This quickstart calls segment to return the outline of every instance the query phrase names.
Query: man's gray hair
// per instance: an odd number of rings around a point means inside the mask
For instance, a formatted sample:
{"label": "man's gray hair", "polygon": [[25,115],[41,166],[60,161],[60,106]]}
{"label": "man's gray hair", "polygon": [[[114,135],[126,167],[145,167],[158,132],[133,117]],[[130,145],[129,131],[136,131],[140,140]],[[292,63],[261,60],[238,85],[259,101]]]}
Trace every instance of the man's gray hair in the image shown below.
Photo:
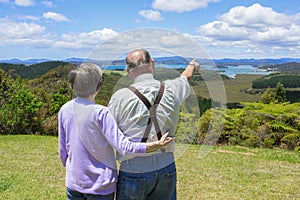
{"label": "man's gray hair", "polygon": [[69,81],[75,94],[79,97],[84,97],[82,98],[88,97],[94,94],[99,91],[103,83],[102,72],[102,71],[98,65],[91,63],[83,63],[76,69],[72,70],[69,74]]}
{"label": "man's gray hair", "polygon": [[129,59],[127,55],[126,60],[126,65],[129,70],[133,69],[133,68],[145,66],[149,66],[150,63],[151,65],[151,57],[149,52],[143,49],[138,49],[133,51],[138,51],[140,52],[142,56],[138,59]]}

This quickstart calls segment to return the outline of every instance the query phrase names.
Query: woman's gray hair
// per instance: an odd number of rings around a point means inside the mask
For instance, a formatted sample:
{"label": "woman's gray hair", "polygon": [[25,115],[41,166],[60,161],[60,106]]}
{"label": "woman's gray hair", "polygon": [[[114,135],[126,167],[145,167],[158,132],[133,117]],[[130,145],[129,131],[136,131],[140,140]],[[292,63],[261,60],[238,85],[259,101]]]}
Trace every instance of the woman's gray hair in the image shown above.
{"label": "woman's gray hair", "polygon": [[98,65],[91,63],[83,63],[77,68],[73,70],[69,73],[69,81],[74,92],[78,97],[84,97],[82,98],[88,97],[94,94],[100,90],[103,83],[102,72],[102,71]]}

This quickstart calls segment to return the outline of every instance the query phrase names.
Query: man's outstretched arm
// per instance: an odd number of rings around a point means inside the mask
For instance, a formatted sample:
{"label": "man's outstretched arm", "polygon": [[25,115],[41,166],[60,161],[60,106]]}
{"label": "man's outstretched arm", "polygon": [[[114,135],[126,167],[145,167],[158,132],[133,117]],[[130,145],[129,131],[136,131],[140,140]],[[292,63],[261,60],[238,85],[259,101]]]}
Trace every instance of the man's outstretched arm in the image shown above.
{"label": "man's outstretched arm", "polygon": [[181,75],[184,76],[189,79],[190,78],[191,78],[195,69],[200,73],[200,64],[195,60],[197,59],[193,59],[193,60],[189,62],[189,63],[185,69],[182,73]]}

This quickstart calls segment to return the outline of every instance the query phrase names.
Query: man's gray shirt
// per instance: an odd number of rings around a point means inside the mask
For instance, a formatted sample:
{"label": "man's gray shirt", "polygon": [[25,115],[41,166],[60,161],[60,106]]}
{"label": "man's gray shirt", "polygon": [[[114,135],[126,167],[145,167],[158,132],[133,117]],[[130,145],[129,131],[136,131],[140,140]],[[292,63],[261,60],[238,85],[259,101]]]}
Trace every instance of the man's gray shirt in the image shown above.
{"label": "man's gray shirt", "polygon": [[[145,105],[132,91],[127,88],[122,88],[114,93],[110,101],[108,106],[117,122],[119,127],[123,132],[126,137],[130,138],[131,141],[136,141],[140,142],[144,134],[147,124],[149,116],[149,110]],[[162,134],[169,130],[171,136],[173,136],[176,130],[178,124],[180,108],[181,103],[190,95],[190,86],[186,77],[182,76],[172,80],[164,80],[165,88],[163,96],[157,109],[156,115]],[[147,98],[152,106],[160,88],[160,81],[154,79],[153,75],[150,73],[137,76],[132,85],[134,87]],[[153,124],[147,141],[157,141],[156,132],[154,126]],[[174,142],[167,147],[166,152],[173,152],[175,147]],[[125,160],[135,157],[133,156],[123,156],[117,155],[117,159],[121,160]],[[158,151],[152,153],[144,154],[144,156],[162,152]]]}

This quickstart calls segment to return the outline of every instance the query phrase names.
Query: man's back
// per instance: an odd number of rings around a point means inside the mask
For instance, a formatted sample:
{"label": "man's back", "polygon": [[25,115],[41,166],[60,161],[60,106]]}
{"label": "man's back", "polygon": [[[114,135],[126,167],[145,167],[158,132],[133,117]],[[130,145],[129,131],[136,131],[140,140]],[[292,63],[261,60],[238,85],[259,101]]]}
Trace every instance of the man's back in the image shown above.
{"label": "man's back", "polygon": [[[109,106],[120,128],[127,137],[131,138],[132,141],[141,141],[145,131],[150,114],[149,110],[139,98],[131,91],[127,88],[123,88],[115,93],[112,97]],[[190,91],[189,85],[187,79],[184,77],[180,77],[176,79],[164,81],[165,85],[165,89],[161,100],[156,111],[156,116],[162,133],[163,133],[169,130],[171,136],[174,135],[178,122],[180,109],[180,105],[185,98],[189,95]],[[136,78],[134,84],[131,84],[142,94],[143,94],[152,105],[157,97],[160,86],[160,82],[154,79],[152,74],[142,74]],[[156,141],[157,139],[155,127],[153,125],[152,127],[147,141]],[[127,160],[124,156],[121,160]],[[172,149],[167,149],[167,151],[172,151]]]}
{"label": "man's back", "polygon": [[[171,146],[163,151],[158,151],[145,156],[133,157],[116,157],[122,161],[119,172],[119,179],[117,189],[117,199],[137,199],[141,200],[152,199],[176,199],[176,168],[174,160],[174,141]],[[128,88],[124,88],[114,93],[108,106],[111,110],[122,132],[133,141],[142,141],[150,115],[148,108],[136,94]],[[180,77],[173,80],[165,80],[164,83],[165,86],[163,95],[156,110],[156,116],[162,134],[168,131],[172,137],[177,128],[181,103],[190,95],[190,88],[188,80],[192,75],[194,69],[194,65],[188,65]],[[135,82],[131,85],[140,92],[152,105],[157,97],[160,86],[160,81],[154,79],[154,61],[150,56],[149,52],[142,49],[138,49],[130,52],[126,58],[126,69],[129,77]],[[157,134],[153,125],[147,141],[157,141]]]}

